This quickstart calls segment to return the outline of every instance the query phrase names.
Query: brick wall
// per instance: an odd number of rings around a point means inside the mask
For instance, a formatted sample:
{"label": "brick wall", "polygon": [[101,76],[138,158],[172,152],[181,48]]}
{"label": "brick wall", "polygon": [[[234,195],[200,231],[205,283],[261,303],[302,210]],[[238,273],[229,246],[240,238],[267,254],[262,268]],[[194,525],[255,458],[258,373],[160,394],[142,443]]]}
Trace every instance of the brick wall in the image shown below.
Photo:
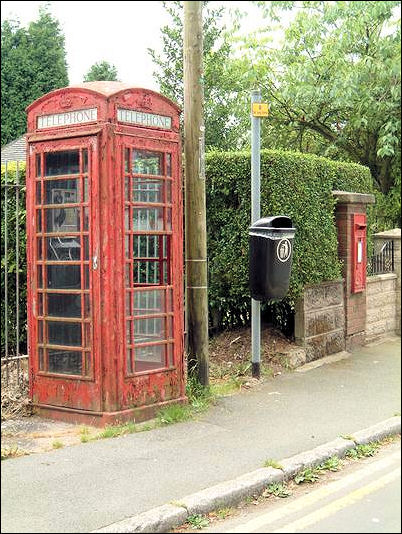
{"label": "brick wall", "polygon": [[352,236],[353,214],[365,214],[367,209],[367,204],[374,203],[374,196],[372,195],[339,191],[334,191],[333,194],[337,201],[335,213],[335,217],[338,235],[338,256],[342,263],[342,275],[344,279],[344,284],[345,334],[346,350],[352,350],[356,347],[364,344],[366,340],[366,289],[352,294],[352,273],[353,269],[352,260]]}
{"label": "brick wall", "polygon": [[367,278],[367,307],[366,338],[368,342],[387,334],[395,334],[398,327],[398,318],[396,302],[397,302],[397,284],[398,278],[395,273],[389,273],[373,276]]}
{"label": "brick wall", "polygon": [[296,308],[295,321],[295,333],[296,343],[304,347],[306,352],[306,361],[312,361],[345,349],[345,321],[343,291],[343,280],[338,280],[305,287],[303,298],[298,301]]}

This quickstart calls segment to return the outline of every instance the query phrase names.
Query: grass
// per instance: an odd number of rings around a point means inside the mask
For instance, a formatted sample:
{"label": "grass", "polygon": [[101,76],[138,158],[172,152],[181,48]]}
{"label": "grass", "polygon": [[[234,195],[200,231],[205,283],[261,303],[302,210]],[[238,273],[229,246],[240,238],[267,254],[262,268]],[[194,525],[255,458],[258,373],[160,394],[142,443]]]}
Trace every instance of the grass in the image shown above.
{"label": "grass", "polygon": [[53,449],[59,449],[64,447],[64,444],[61,442],[57,440],[56,440],[54,441],[53,441],[52,445]]}
{"label": "grass", "polygon": [[281,464],[275,460],[270,458],[264,462],[264,467],[271,467],[273,468],[282,470],[283,468]]}
{"label": "grass", "polygon": [[115,438],[123,435],[132,433],[136,432],[136,427],[134,422],[128,422],[123,424],[117,425],[107,425],[102,432],[101,432],[92,438],[94,439]]}
{"label": "grass", "polygon": [[26,452],[18,448],[18,446],[13,446],[15,447],[9,447],[1,448],[1,461],[17,457],[22,456],[26,454]]}

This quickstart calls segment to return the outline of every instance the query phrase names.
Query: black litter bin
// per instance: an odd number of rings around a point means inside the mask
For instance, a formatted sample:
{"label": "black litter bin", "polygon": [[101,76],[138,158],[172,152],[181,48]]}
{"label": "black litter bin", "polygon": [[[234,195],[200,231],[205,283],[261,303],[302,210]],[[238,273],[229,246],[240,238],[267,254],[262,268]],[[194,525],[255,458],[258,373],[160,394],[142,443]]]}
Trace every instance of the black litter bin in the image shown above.
{"label": "black litter bin", "polygon": [[258,300],[279,299],[285,296],[289,286],[291,268],[293,252],[293,243],[295,232],[290,218],[286,216],[272,216],[259,219],[249,229],[250,260],[249,267],[250,293],[253,299]]}

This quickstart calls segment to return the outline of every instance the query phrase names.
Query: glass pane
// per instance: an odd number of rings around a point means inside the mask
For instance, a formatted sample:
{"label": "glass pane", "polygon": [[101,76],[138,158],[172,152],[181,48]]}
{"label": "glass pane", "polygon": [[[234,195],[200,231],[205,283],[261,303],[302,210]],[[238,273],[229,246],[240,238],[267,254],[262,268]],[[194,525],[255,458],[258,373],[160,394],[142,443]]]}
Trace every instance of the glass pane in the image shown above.
{"label": "glass pane", "polygon": [[161,313],[165,313],[165,291],[163,290],[151,289],[153,290],[137,291],[134,292],[134,315],[137,316]]}
{"label": "glass pane", "polygon": [[40,210],[36,210],[37,229],[37,232],[40,233],[42,232],[42,210],[38,209]]}
{"label": "glass pane", "polygon": [[144,231],[159,230],[163,230],[163,208],[133,208],[133,227],[134,231]]}
{"label": "glass pane", "polygon": [[45,232],[50,232],[61,233],[76,232],[80,231],[80,223],[79,208],[50,208],[45,210],[46,224]]}
{"label": "glass pane", "polygon": [[174,346],[173,344],[169,344],[167,347],[168,355],[168,366],[170,367],[174,366]]}
{"label": "glass pane", "polygon": [[81,352],[76,351],[72,351],[52,349],[48,349],[48,371],[51,372],[65,374],[82,375],[82,359]]}
{"label": "glass pane", "polygon": [[79,174],[79,150],[68,150],[70,151],[51,152],[45,154],[45,176],[55,176],[60,175]]}
{"label": "glass pane", "polygon": [[84,178],[83,181],[83,202],[88,202],[89,197],[88,178]]}
{"label": "glass pane", "polygon": [[133,344],[132,340],[131,331],[131,321],[126,321],[126,343],[127,345],[131,345]]}
{"label": "glass pane", "polygon": [[127,373],[130,374],[133,372],[132,365],[132,359],[131,357],[132,351],[133,350],[128,348],[127,351],[126,355],[127,357]]}
{"label": "glass pane", "polygon": [[[166,258],[167,250],[167,244],[168,236],[152,235],[134,235],[133,238],[133,258],[159,258],[161,254]],[[160,245],[162,245],[162,250],[160,250]]]}
{"label": "glass pane", "polygon": [[124,164],[125,172],[131,172],[129,171],[130,153],[130,149],[126,148],[124,151]]}
{"label": "glass pane", "polygon": [[89,269],[88,265],[84,265],[84,283],[85,281],[84,287],[85,289],[89,289],[90,288],[89,273]]}
{"label": "glass pane", "polygon": [[165,327],[165,318],[150,318],[148,319],[139,319],[135,320],[134,327],[134,338],[135,344],[145,343],[150,342],[157,341],[161,341],[166,339]]}
{"label": "glass pane", "polygon": [[165,367],[165,353],[166,349],[165,345],[154,345],[156,346],[142,347],[137,347],[134,352],[135,362],[135,372],[139,372],[152,370]]}
{"label": "glass pane", "polygon": [[42,186],[41,182],[37,182],[36,185],[36,203],[37,205],[41,205],[42,203],[42,196],[41,189],[42,191]]}
{"label": "glass pane", "polygon": [[86,352],[85,355],[85,369],[86,369],[85,373],[87,376],[91,374],[91,357],[90,353]]}
{"label": "glass pane", "polygon": [[50,293],[47,296],[47,315],[53,317],[69,317],[73,318],[77,317],[81,317],[81,294],[75,294]]}
{"label": "glass pane", "polygon": [[83,221],[83,231],[88,231],[89,227],[89,209],[86,207],[84,207],[83,210],[84,214]]}
{"label": "glass pane", "polygon": [[166,203],[171,203],[172,201],[172,182],[167,180],[166,183]]}
{"label": "glass pane", "polygon": [[42,155],[38,154],[36,156],[36,175],[37,177],[41,177],[41,156]]}
{"label": "glass pane", "polygon": [[38,316],[43,316],[43,294],[39,293],[38,296]]}
{"label": "glass pane", "polygon": [[88,171],[88,151],[87,149],[83,149],[82,151],[83,165],[83,173],[87,173]]}
{"label": "glass pane", "polygon": [[68,180],[50,180],[44,181],[45,193],[45,204],[62,204],[77,203],[80,201],[78,191],[78,179],[70,179]]}
{"label": "glass pane", "polygon": [[160,284],[160,269],[158,261],[134,261],[134,272],[133,274],[134,278],[134,284]]}
{"label": "glass pane", "polygon": [[84,260],[88,261],[89,259],[89,239],[87,235],[86,235],[83,237],[84,241]]}
{"label": "glass pane", "polygon": [[126,292],[126,316],[131,316],[131,292]]}
{"label": "glass pane", "polygon": [[47,321],[48,331],[48,343],[55,345],[82,346],[82,338],[81,323],[76,323],[53,321]]}
{"label": "glass pane", "polygon": [[46,245],[47,259],[51,261],[80,261],[80,236],[75,236],[73,237],[56,237],[46,238]]}
{"label": "glass pane", "polygon": [[43,281],[42,270],[42,266],[39,265],[37,268],[37,287],[39,288],[43,288]]}
{"label": "glass pane", "polygon": [[167,176],[172,176],[172,157],[170,153],[167,153],[166,156],[166,172]]}
{"label": "glass pane", "polygon": [[166,227],[165,229],[169,231],[172,230],[172,209],[170,208],[165,208],[166,210]]}
{"label": "glass pane", "polygon": [[43,321],[38,321],[38,343],[43,343],[44,336],[43,335]]}
{"label": "glass pane", "polygon": [[125,179],[125,200],[127,201],[131,201],[130,190],[130,179],[131,178],[127,177]]}
{"label": "glass pane", "polygon": [[142,178],[133,178],[132,202],[155,203],[164,203],[163,192],[163,187],[164,183],[163,180]]}
{"label": "glass pane", "polygon": [[91,345],[91,327],[90,323],[85,323],[83,324],[84,332],[84,347],[90,347]]}
{"label": "glass pane", "polygon": [[133,163],[133,172],[137,174],[159,175],[163,175],[162,168],[162,158],[163,154],[156,152],[149,151],[145,150],[133,150],[133,157],[132,155]]}
{"label": "glass pane", "polygon": [[37,260],[42,260],[42,238],[37,238]]}
{"label": "glass pane", "polygon": [[89,318],[90,316],[90,295],[88,294],[84,294],[84,316],[85,318]]}
{"label": "glass pane", "polygon": [[81,289],[81,278],[80,265],[47,265],[47,287],[53,289]]}
{"label": "glass pane", "polygon": [[44,349],[40,348],[38,349],[39,355],[39,370],[42,371],[44,370]]}

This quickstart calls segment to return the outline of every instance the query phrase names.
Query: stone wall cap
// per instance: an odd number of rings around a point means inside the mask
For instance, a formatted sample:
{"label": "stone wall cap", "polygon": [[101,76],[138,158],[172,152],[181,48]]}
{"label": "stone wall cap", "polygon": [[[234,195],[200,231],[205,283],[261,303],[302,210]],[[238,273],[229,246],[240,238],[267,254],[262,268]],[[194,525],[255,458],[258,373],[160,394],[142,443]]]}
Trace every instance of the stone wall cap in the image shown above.
{"label": "stone wall cap", "polygon": [[401,229],[399,228],[395,228],[393,229],[384,231],[373,234],[373,237],[385,238],[394,239],[401,239]]}
{"label": "stone wall cap", "polygon": [[375,196],[372,194],[357,193],[353,192],[340,191],[332,191],[332,195],[338,199],[342,203],[349,203],[370,204],[375,204]]}

